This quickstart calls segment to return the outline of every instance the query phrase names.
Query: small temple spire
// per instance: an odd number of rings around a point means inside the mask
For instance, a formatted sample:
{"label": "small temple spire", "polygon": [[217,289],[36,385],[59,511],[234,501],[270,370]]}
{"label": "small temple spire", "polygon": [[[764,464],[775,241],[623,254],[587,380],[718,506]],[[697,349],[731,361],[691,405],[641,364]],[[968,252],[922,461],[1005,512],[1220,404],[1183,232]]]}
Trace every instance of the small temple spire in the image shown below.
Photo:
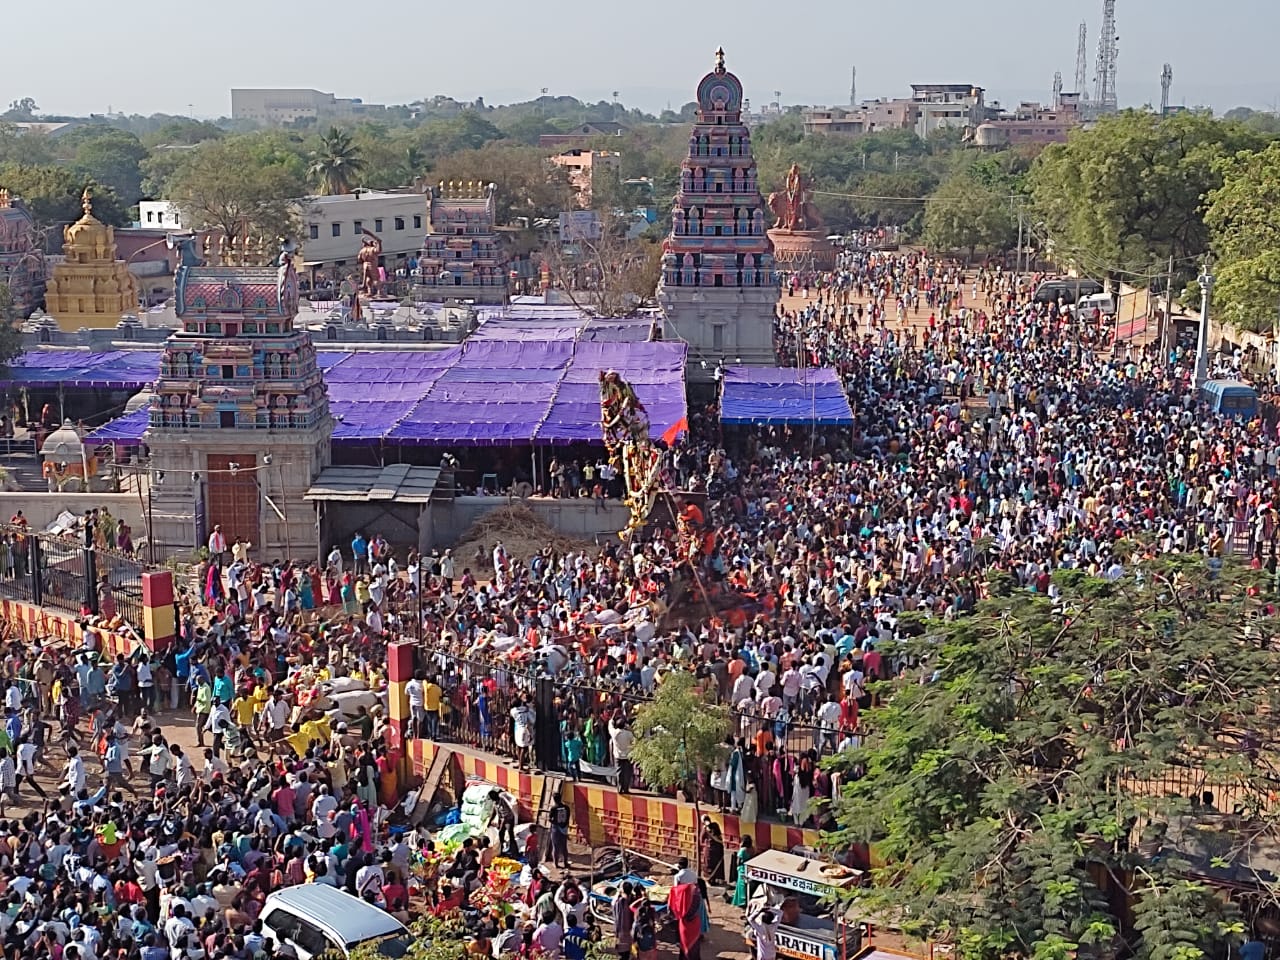
{"label": "small temple spire", "polygon": [[725,53],[722,46],[719,46],[715,53],[716,62],[715,71],[718,74],[723,74],[725,71]]}
{"label": "small temple spire", "polygon": [[87,184],[82,195],[82,211],[86,217],[92,217],[92,196],[91,187]]}
{"label": "small temple spire", "polygon": [[9,191],[5,188],[0,188],[0,209],[11,207],[11,197]]}

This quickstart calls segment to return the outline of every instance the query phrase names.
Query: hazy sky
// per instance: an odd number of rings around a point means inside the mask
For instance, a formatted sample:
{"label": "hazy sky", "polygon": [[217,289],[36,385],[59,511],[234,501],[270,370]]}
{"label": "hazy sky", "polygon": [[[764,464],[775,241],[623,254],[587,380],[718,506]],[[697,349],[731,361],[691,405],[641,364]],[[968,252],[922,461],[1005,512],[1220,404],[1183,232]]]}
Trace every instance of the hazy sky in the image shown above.
{"label": "hazy sky", "polygon": [[[848,102],[851,66],[857,65],[859,99],[905,95],[911,82],[975,83],[1007,106],[1023,99],[1048,100],[1055,69],[1073,87],[1078,23],[1088,21],[1088,75],[1091,84],[1103,0],[918,0],[895,2],[738,0],[730,3],[486,0],[471,3],[363,4],[340,0],[222,0],[200,3],[189,0],[63,0],[56,4],[6,2],[4,54],[0,56],[0,102],[30,95],[46,113],[190,113],[205,119],[228,115],[231,87],[311,87],[372,102],[402,103],[439,94],[498,103],[535,98],[541,89],[595,101],[619,91],[623,102],[653,111],[687,102],[721,43],[754,106],[764,104],[780,89],[785,103],[839,104]],[[1280,97],[1273,47],[1280,30],[1280,5],[1271,0],[1230,0],[1207,6],[1188,0],[1118,0],[1119,67],[1117,88],[1122,106],[1158,102],[1160,66],[1168,60],[1174,70],[1173,103],[1270,108]]]}

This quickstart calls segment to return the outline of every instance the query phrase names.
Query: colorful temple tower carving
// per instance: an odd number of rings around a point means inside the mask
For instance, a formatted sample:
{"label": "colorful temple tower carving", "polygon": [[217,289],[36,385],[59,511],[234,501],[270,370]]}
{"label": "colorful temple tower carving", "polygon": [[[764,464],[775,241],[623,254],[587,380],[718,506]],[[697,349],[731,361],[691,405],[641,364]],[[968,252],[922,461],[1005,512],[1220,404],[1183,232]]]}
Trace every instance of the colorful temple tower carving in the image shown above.
{"label": "colorful temple tower carving", "polygon": [[183,326],[167,340],[152,398],[145,441],[151,452],[153,520],[157,542],[169,549],[203,545],[216,524],[230,545],[237,536],[248,540],[262,556],[291,556],[315,543],[315,513],[302,497],[321,469],[329,464],[333,426],[327,393],[309,334],[294,328],[299,291],[290,242],[276,253],[263,241],[223,244],[217,267],[205,264],[196,253],[194,238],[183,238],[175,289],[176,313]]}
{"label": "colorful temple tower carving", "polygon": [[778,294],[772,245],[766,232],[766,206],[759,189],[748,129],[742,121],[743,88],[737,77],[725,69],[723,49],[717,51],[715,68],[701,80],[697,90],[698,113],[689,141],[689,155],[682,163],[680,188],[675,200],[671,235],[664,241],[662,271],[658,294],[671,334],[689,342],[690,379],[709,378],[717,363],[774,364],[773,317]]}
{"label": "colorful temple tower carving", "polygon": [[508,280],[505,257],[500,247],[496,229],[496,185],[472,181],[442,182],[430,190],[428,204],[428,228],[419,262],[418,292],[431,300],[459,299],[482,304],[505,303],[508,296]]}
{"label": "colorful temple tower carving", "polygon": [[137,283],[124,262],[118,259],[113,228],[93,217],[91,191],[86,187],[82,199],[83,217],[64,229],[64,261],[54,266],[45,296],[46,310],[64,330],[76,330],[82,327],[97,328],[116,327],[125,313],[135,313],[139,308]]}
{"label": "colorful temple tower carving", "polygon": [[46,261],[42,250],[35,240],[35,220],[19,199],[12,198],[7,190],[0,188],[0,280],[8,284],[16,315],[24,318],[36,309],[44,298],[46,281]]}

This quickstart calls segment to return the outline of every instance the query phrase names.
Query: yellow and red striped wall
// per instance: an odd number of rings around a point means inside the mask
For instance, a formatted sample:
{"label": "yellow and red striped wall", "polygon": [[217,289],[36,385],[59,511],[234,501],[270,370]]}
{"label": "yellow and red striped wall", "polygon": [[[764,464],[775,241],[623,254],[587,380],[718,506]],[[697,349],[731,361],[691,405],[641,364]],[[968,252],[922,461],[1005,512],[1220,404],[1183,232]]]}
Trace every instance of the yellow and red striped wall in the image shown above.
{"label": "yellow and red striped wall", "polygon": [[[566,782],[561,795],[573,811],[573,826],[579,841],[592,846],[615,844],[670,862],[681,856],[694,856],[698,833],[694,805],[663,797],[620,794],[612,787],[580,782]],[[521,819],[531,819],[546,778],[541,774],[523,773],[500,759],[462,747],[454,747],[454,760],[464,776],[492,783],[516,796]],[[788,850],[796,846],[818,846],[818,831],[762,821],[746,823],[736,816],[707,807],[702,811],[720,826],[725,842],[731,848],[736,847],[745,829],[757,850],[772,849]],[[428,740],[409,740],[407,753],[415,776],[421,779],[430,768],[437,746]]]}

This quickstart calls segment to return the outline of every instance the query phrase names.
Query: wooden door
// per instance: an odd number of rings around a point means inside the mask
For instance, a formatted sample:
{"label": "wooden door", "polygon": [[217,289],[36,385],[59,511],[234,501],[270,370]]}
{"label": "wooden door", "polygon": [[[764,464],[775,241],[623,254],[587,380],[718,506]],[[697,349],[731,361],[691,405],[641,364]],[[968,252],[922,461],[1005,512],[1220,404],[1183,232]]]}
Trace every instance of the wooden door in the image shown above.
{"label": "wooden door", "polygon": [[[206,510],[208,530],[212,531],[214,525],[220,525],[229,547],[240,536],[256,546],[260,544],[260,494],[256,474],[257,459],[255,454],[220,455],[210,454],[207,458],[207,495]],[[237,463],[237,471],[232,474],[230,464]]]}

